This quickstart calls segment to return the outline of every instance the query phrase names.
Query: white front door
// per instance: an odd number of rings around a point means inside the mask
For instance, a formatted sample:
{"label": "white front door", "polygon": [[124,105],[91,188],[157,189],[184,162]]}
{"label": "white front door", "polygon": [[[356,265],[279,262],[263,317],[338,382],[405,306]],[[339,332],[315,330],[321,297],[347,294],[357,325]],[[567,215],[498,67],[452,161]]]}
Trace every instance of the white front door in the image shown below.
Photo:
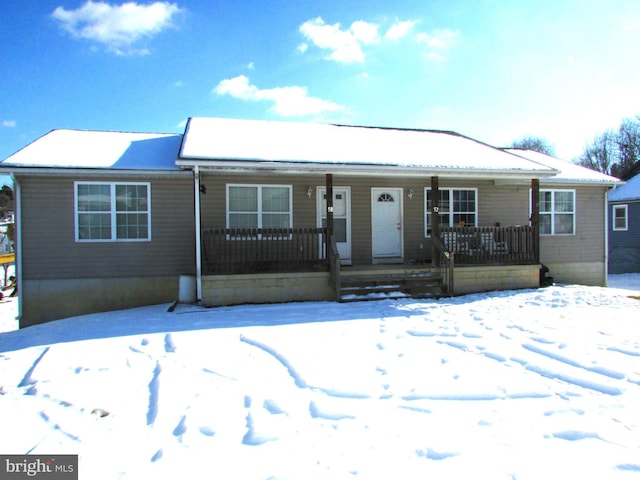
{"label": "white front door", "polygon": [[[334,210],[334,233],[338,250],[340,256],[341,264],[351,265],[351,218],[350,195],[350,187],[333,187],[333,194],[334,198],[333,202]],[[317,187],[317,206],[318,226],[326,227],[326,187]]]}
{"label": "white front door", "polygon": [[403,255],[402,248],[403,227],[402,222],[402,188],[372,188],[372,251],[374,260],[401,260]]}

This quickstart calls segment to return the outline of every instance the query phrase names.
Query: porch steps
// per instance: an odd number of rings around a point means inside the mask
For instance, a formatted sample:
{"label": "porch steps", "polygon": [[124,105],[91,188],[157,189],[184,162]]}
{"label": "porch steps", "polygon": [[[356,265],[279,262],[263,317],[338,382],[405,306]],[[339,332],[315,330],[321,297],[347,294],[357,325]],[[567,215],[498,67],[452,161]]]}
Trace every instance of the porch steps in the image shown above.
{"label": "porch steps", "polygon": [[344,302],[385,299],[414,298],[436,298],[446,295],[446,288],[441,274],[433,272],[420,272],[418,273],[403,273],[349,274],[341,275],[339,301]]}

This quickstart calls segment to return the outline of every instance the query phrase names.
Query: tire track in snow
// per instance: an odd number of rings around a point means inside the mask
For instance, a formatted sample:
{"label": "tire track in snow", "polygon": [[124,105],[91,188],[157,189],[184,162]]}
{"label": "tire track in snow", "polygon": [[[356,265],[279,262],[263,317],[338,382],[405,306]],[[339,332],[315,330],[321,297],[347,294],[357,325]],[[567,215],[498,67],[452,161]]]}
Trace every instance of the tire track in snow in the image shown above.
{"label": "tire track in snow", "polygon": [[154,370],[152,378],[149,384],[149,401],[147,413],[147,425],[151,426],[154,424],[158,414],[159,388],[159,377],[162,370],[160,363],[156,361],[156,366]]}
{"label": "tire track in snow", "polygon": [[285,367],[297,387],[302,388],[309,388],[309,386],[306,382],[285,357],[283,356],[274,349],[260,342],[249,339],[241,335],[240,337],[240,341],[247,344],[260,349],[261,350],[275,358],[279,363]]}
{"label": "tire track in snow", "polygon": [[38,365],[46,354],[49,351],[50,347],[46,347],[34,362],[18,385],[19,388],[28,386],[31,387],[27,392],[27,394],[31,395],[35,394],[35,388],[34,386],[36,382],[32,377],[33,374]]}

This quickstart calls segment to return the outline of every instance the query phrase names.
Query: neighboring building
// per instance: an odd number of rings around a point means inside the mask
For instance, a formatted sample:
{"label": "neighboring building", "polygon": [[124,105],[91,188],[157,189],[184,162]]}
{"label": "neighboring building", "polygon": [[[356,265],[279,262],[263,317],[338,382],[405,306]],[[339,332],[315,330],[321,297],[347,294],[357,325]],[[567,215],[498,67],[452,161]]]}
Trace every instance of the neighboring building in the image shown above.
{"label": "neighboring building", "polygon": [[601,285],[606,283],[606,193],[618,180],[535,152],[498,149],[453,132],[202,118],[191,118],[183,135],[55,130],[3,161],[0,169],[13,175],[17,205],[17,262],[21,299],[21,327],[72,315],[176,300],[183,278],[195,279],[195,299],[203,305],[314,300],[348,300],[368,294],[387,297],[461,294],[496,289],[538,287],[541,262],[549,266],[556,281]]}
{"label": "neighboring building", "polygon": [[636,175],[623,184],[610,191],[608,196],[610,221],[609,222],[609,273],[616,274],[640,272],[640,173]]}

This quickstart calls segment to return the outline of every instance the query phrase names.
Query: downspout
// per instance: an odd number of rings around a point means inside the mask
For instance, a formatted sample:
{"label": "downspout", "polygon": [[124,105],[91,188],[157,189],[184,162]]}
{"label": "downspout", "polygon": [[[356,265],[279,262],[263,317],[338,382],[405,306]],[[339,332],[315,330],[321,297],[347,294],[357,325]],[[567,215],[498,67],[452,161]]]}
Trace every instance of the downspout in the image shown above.
{"label": "downspout", "polygon": [[201,208],[200,185],[200,173],[199,166],[194,166],[194,194],[195,216],[195,243],[196,279],[196,303],[200,304],[202,300],[202,262],[201,229]]}
{"label": "downspout", "polygon": [[15,268],[16,284],[20,290],[18,292],[18,313],[17,317],[18,321],[18,327],[21,328],[21,320],[23,309],[24,285],[22,281],[22,260],[21,247],[22,243],[21,222],[21,188],[20,183],[13,172],[10,176],[12,180],[15,206],[14,219],[14,232],[15,238],[14,242],[15,260]]}
{"label": "downspout", "polygon": [[604,257],[604,281],[603,285],[606,287],[608,286],[608,257],[609,259],[608,250],[608,245],[609,237],[608,233],[609,225],[609,218],[608,214],[609,210],[608,199],[608,189],[606,189],[604,193]]}

